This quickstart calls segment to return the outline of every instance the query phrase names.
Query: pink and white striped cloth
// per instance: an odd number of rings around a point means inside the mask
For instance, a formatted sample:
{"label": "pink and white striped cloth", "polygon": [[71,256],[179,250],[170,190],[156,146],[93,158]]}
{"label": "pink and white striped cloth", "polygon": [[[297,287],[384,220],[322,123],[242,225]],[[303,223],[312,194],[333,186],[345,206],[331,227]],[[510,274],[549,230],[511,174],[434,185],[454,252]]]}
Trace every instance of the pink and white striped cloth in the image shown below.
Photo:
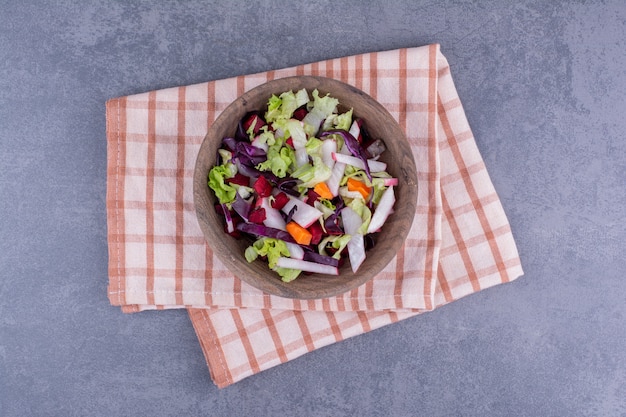
{"label": "pink and white striped cloth", "polygon": [[[107,211],[109,254],[109,276],[108,295],[112,305],[120,306],[124,312],[171,308],[187,308],[214,381],[220,388],[316,349],[432,309],[494,285],[509,282],[523,273],[510,226],[470,130],[447,63],[437,44],[425,46],[362,54],[261,73],[166,89],[109,100],[106,105],[108,157],[107,182]],[[208,248],[195,216],[192,187],[196,155],[209,126],[229,103],[246,91],[269,80],[294,75],[314,75],[331,77],[353,85],[374,97],[397,119],[410,141],[418,172],[417,212],[407,241],[391,263],[375,279],[341,296],[320,300],[298,301],[265,294],[233,276]]]}

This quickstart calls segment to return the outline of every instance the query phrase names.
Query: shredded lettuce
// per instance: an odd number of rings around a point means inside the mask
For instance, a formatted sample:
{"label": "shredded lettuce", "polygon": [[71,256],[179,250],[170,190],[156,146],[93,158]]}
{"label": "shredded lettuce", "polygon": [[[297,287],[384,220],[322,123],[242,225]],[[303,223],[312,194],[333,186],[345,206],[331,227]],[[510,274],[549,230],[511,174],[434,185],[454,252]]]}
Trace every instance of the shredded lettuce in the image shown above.
{"label": "shredded lettuce", "polygon": [[321,148],[323,141],[317,138],[313,137],[312,137],[307,140],[305,147],[307,154],[311,156],[317,156],[321,157]]}
{"label": "shredded lettuce", "polygon": [[353,123],[352,118],[353,113],[353,109],[341,114],[332,114],[325,119],[322,130],[326,130],[337,129],[348,131]]}
{"label": "shredded lettuce", "polygon": [[384,185],[384,179],[382,178],[373,178],[372,182],[373,188],[372,197],[371,197],[373,204],[378,204],[383,194],[388,187]]}
{"label": "shredded lettuce", "polygon": [[244,252],[244,255],[248,263],[254,262],[257,259],[259,255],[258,251],[253,247],[255,246],[248,246]]}
{"label": "shredded lettuce", "polygon": [[290,257],[290,253],[285,242],[279,239],[263,237],[259,239],[246,249],[244,253],[245,257],[248,262],[252,262],[258,258],[259,256],[266,257],[270,268],[279,274],[284,282],[289,282],[297,278],[301,272],[300,270],[287,268],[277,267],[276,264],[279,257],[284,256]]}
{"label": "shredded lettuce", "polygon": [[232,183],[234,184],[229,184],[236,189],[238,194],[244,199],[246,199],[250,198],[253,194],[254,190],[252,187],[236,184]]}
{"label": "shredded lettuce", "polygon": [[330,247],[336,249],[336,253],[331,256],[336,259],[341,259],[341,253],[350,241],[352,236],[348,234],[342,235],[331,235],[326,237],[320,242],[318,246],[320,255],[329,256],[326,251],[326,247],[330,244]]}
{"label": "shredded lettuce", "polygon": [[271,123],[281,119],[289,119],[292,115],[295,108],[295,97],[293,97],[293,93],[291,91],[280,94],[280,96],[272,95],[268,102],[268,109],[265,115],[266,122]]}
{"label": "shredded lettuce", "polygon": [[280,109],[282,101],[278,96],[272,95],[268,101],[268,108],[265,114],[265,119],[267,123],[274,121],[280,113]]}
{"label": "shredded lettuce", "polygon": [[323,198],[320,198],[319,200],[324,206],[333,211],[337,210],[336,209],[335,203],[334,205],[331,200]]}
{"label": "shredded lettuce", "polygon": [[296,154],[296,165],[299,166],[304,165],[307,161],[308,157],[306,153],[305,148],[307,141],[307,136],[303,128],[302,122],[295,119],[290,119],[286,120],[279,120],[273,123],[273,126],[277,133],[277,135],[280,134],[285,138],[291,137]]}
{"label": "shredded lettuce", "polygon": [[349,111],[342,114],[337,115],[337,116],[334,121],[335,128],[344,130],[349,131],[350,128],[352,123],[353,109],[350,109]]}
{"label": "shredded lettuce", "polygon": [[276,140],[274,133],[275,132],[270,131],[267,125],[265,125],[260,129],[259,133],[260,132],[257,136],[257,140],[261,143],[268,144],[266,145],[271,146],[275,144]]}
{"label": "shredded lettuce", "polygon": [[289,146],[283,146],[282,138],[280,139],[276,139],[274,145],[270,146],[267,153],[267,160],[257,165],[256,168],[263,171],[271,170],[273,174],[280,178],[286,177],[290,167],[295,165],[295,152]]}
{"label": "shredded lettuce", "polygon": [[326,116],[326,117],[334,112],[336,108],[339,103],[338,99],[334,98],[327,94],[323,97],[319,97],[319,92],[316,88],[312,93],[313,97],[313,107],[311,112],[322,114]]}
{"label": "shredded lettuce", "polygon": [[285,133],[286,136],[291,136],[295,147],[305,147],[307,142],[307,137],[301,122],[295,119],[290,119],[285,122],[284,127],[286,132]]}
{"label": "shredded lettuce", "polygon": [[340,186],[345,186],[349,178],[353,178],[360,181],[364,183],[368,186],[372,186],[372,182],[368,179],[366,174],[364,170],[360,169],[348,164],[345,168],[344,172],[344,176],[342,178],[340,182]]}
{"label": "shredded lettuce", "polygon": [[372,172],[373,181],[377,180],[376,179],[376,178],[385,179],[392,178],[392,176],[388,173],[385,171],[379,171],[377,172]]}
{"label": "shredded lettuce", "polygon": [[229,203],[235,200],[237,189],[230,184],[226,184],[225,180],[234,177],[237,172],[237,167],[228,161],[227,163],[215,166],[209,171],[208,180],[208,185],[215,193],[218,199],[221,204]]}
{"label": "shredded lettuce", "polygon": [[327,94],[326,96],[320,97],[317,88],[312,92],[313,100],[312,108],[303,120],[306,133],[312,136],[316,135],[322,122],[329,116],[334,113],[339,102],[339,100],[334,98]]}
{"label": "shredded lettuce", "polygon": [[348,205],[353,211],[357,213],[363,222],[358,231],[361,235],[366,235],[371,219],[372,215],[371,211],[365,203],[363,199],[355,198]]}
{"label": "shredded lettuce", "polygon": [[364,202],[364,199],[360,192],[356,191],[350,191],[347,186],[343,186],[339,187],[338,192],[339,196],[341,196],[344,201],[345,205],[349,204],[353,200],[363,200]]}
{"label": "shredded lettuce", "polygon": [[302,271],[297,269],[285,268],[281,267],[277,267],[273,269],[273,270],[278,273],[281,278],[282,282],[290,282],[296,279]]}
{"label": "shredded lettuce", "polygon": [[272,269],[276,267],[276,263],[279,257],[284,256],[290,256],[290,253],[284,241],[274,238],[263,237],[263,238],[258,239],[250,246],[246,249],[245,254],[246,260],[249,262],[253,262],[258,256],[267,257],[269,267]]}
{"label": "shredded lettuce", "polygon": [[310,99],[307,90],[304,88],[303,88],[296,93],[296,103],[297,107],[295,108],[298,108],[308,103]]}
{"label": "shredded lettuce", "polygon": [[291,176],[302,181],[303,182],[297,186],[301,189],[306,188],[312,188],[319,183],[327,180],[332,176],[332,171],[323,161],[320,156],[313,156],[313,165],[307,163],[299,167],[293,172]]}
{"label": "shredded lettuce", "polygon": [[292,117],[293,113],[297,108],[296,96],[292,91],[288,91],[281,94],[279,97],[282,101],[280,108],[281,112],[277,118],[283,118],[288,119]]}
{"label": "shredded lettuce", "polygon": [[335,120],[337,116],[337,114],[330,114],[324,121],[322,125],[321,130],[324,131],[330,130],[335,128]]}
{"label": "shredded lettuce", "polygon": [[218,150],[218,154],[219,154],[222,161],[222,164],[224,164],[231,161],[233,155],[232,152],[222,148],[221,148],[219,149]]}
{"label": "shredded lettuce", "polygon": [[[324,220],[336,213],[335,212],[335,209],[330,200],[320,198],[314,202],[314,207],[323,213],[322,217]],[[333,208],[329,207],[328,204],[333,207]]]}
{"label": "shredded lettuce", "polygon": [[254,141],[255,134],[254,134],[257,123],[262,123],[262,122],[259,117],[255,118],[254,123],[251,123],[251,124],[246,131],[246,133],[251,142],[253,139]]}
{"label": "shredded lettuce", "polygon": [[280,120],[287,120],[291,118],[295,110],[309,101],[308,94],[304,88],[296,93],[292,91],[283,92],[280,96],[272,95],[268,102],[268,109],[265,115],[266,122],[271,123]]}

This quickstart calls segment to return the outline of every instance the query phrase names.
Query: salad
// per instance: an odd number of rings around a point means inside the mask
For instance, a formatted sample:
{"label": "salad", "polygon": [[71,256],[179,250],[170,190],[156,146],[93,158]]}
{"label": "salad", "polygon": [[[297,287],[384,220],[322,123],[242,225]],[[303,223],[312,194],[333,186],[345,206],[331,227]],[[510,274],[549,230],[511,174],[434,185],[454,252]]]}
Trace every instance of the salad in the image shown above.
{"label": "salad", "polygon": [[352,109],[340,114],[338,100],[329,95],[321,96],[316,89],[310,93],[302,89],[296,92],[288,91],[269,97],[266,111],[249,112],[239,121],[235,136],[223,138],[217,157],[217,163],[208,173],[208,184],[219,202],[215,207],[224,218],[226,233],[237,238],[244,236],[252,237],[253,242],[245,251],[246,261],[252,262],[261,256],[285,283],[294,280],[303,272],[336,275],[340,266],[347,260],[355,273],[366,258],[366,253],[375,243],[375,237],[393,210],[395,199],[394,188],[399,181],[386,172],[386,164],[378,159],[386,149],[382,140],[369,137],[362,119],[354,116]]}

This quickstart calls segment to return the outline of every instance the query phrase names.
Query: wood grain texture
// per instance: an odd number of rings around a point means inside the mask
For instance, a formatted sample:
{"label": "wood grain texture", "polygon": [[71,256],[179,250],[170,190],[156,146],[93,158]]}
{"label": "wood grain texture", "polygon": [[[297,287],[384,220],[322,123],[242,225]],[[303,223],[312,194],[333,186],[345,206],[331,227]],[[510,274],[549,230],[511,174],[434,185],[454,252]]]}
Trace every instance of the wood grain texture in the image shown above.
{"label": "wood grain texture", "polygon": [[[367,94],[348,84],[324,77],[301,76],[278,79],[261,85],[243,94],[225,109],[210,128],[200,148],[195,167],[194,178],[194,200],[198,221],[208,244],[218,258],[240,279],[267,293],[287,298],[308,299],[325,298],[341,294],[359,286],[373,278],[393,259],[405,240],[414,218],[417,200],[417,177],[415,164],[410,146],[402,129],[386,109]],[[244,257],[245,248],[253,241],[245,239],[234,239],[223,232],[224,221],[215,211],[216,198],[207,185],[207,174],[215,162],[215,156],[223,137],[233,136],[238,122],[246,112],[265,109],[269,96],[291,90],[296,91],[304,87],[310,92],[317,88],[322,95],[329,94],[338,99],[342,106],[354,109],[354,115],[364,120],[370,136],[383,139],[388,149],[380,159],[387,163],[389,173],[400,180],[395,190],[396,197],[395,210],[376,237],[376,246],[367,253],[367,257],[357,273],[353,273],[348,262],[343,265],[338,276],[331,276],[315,274],[303,275],[289,283],[282,282],[276,273],[270,270],[262,259],[248,264]]]}

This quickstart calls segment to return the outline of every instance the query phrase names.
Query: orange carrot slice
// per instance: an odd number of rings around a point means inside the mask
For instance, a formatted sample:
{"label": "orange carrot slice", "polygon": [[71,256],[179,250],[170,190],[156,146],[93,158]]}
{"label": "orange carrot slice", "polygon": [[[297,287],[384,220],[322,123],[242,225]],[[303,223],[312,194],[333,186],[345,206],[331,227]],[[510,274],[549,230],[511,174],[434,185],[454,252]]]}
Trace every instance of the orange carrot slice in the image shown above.
{"label": "orange carrot slice", "polygon": [[353,178],[349,178],[347,182],[347,185],[348,191],[356,191],[360,193],[363,197],[363,198],[367,200],[371,192],[372,188],[373,187],[368,187],[364,182],[357,180]]}
{"label": "orange carrot slice", "polygon": [[313,190],[316,193],[322,198],[327,199],[332,199],[333,195],[326,183],[323,182],[316,184]]}
{"label": "orange carrot slice", "polygon": [[287,224],[286,227],[287,232],[291,235],[298,244],[307,245],[311,244],[312,235],[309,231],[298,224],[292,221]]}

